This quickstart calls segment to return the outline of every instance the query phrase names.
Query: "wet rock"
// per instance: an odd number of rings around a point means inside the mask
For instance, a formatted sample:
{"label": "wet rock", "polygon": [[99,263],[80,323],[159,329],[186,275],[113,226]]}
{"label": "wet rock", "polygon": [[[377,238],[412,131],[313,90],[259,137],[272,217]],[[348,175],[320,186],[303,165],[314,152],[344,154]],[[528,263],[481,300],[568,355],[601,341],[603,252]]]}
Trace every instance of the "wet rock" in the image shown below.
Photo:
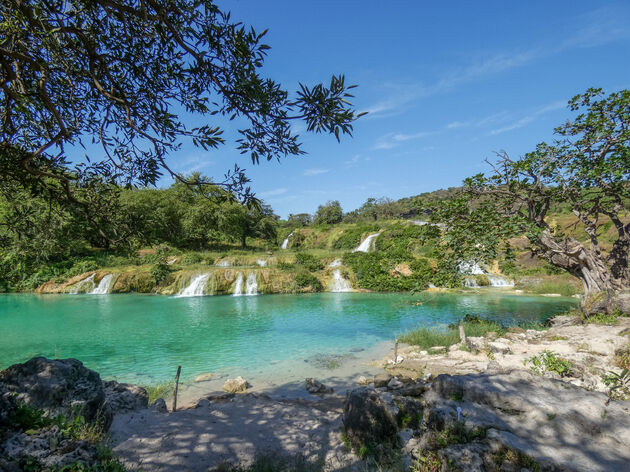
{"label": "wet rock", "polygon": [[322,383],[313,378],[307,378],[305,381],[306,389],[309,393],[314,394],[328,394],[333,393],[333,389],[328,387]]}
{"label": "wet rock", "polygon": [[203,373],[205,374],[198,375],[194,380],[194,382],[199,382],[208,381],[212,379],[214,374],[212,373]]}
{"label": "wet rock", "polygon": [[348,392],[344,403],[343,422],[347,437],[354,447],[358,448],[365,445],[373,445],[396,446],[399,440],[396,420],[385,403],[376,391],[365,387],[361,387]]}
{"label": "wet rock", "polygon": [[34,408],[42,409],[49,415],[54,417],[62,414],[68,418],[80,413],[89,423],[99,419],[107,426],[111,423],[112,415],[111,410],[103,408],[105,400],[105,392],[99,374],[83,366],[81,362],[75,359],[52,360],[41,357],[36,357],[22,364],[15,364],[0,373],[0,381],[5,391],[15,395],[15,402],[24,403]]}
{"label": "wet rock", "polygon": [[238,393],[245,392],[248,387],[248,383],[243,377],[239,376],[234,379],[229,379],[224,383],[223,388],[224,391],[230,393]]}
{"label": "wet rock", "polygon": [[376,388],[383,387],[387,387],[387,386],[389,382],[392,378],[392,376],[386,373],[380,373],[374,376],[374,385]]}
{"label": "wet rock", "polygon": [[165,400],[162,398],[158,398],[151,404],[151,408],[156,411],[160,413],[168,413],[168,409]]}

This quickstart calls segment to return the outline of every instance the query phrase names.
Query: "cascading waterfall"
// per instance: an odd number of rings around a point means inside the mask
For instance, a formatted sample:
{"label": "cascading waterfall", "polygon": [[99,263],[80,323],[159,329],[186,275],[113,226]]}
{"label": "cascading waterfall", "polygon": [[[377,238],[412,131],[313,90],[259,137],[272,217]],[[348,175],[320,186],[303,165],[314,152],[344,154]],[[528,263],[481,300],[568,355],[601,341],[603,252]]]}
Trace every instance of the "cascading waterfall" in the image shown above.
{"label": "cascading waterfall", "polygon": [[292,236],[293,232],[291,232],[283,241],[281,245],[281,249],[286,249],[288,248],[289,238]]}
{"label": "cascading waterfall", "polygon": [[257,259],[256,262],[260,267],[265,267],[267,265],[267,261],[262,259]]}
{"label": "cascading waterfall", "polygon": [[203,296],[204,294],[206,284],[210,276],[209,272],[195,276],[191,281],[189,285],[176,295],[176,297],[190,297]]}
{"label": "cascading waterfall", "polygon": [[111,290],[111,286],[113,281],[113,274],[107,274],[101,279],[97,287],[89,293],[97,295],[102,294],[109,294]]}
{"label": "cascading waterfall", "polygon": [[351,284],[345,279],[342,276],[339,269],[333,271],[333,278],[330,289],[331,292],[349,292],[353,291]]}
{"label": "cascading waterfall", "polygon": [[[477,262],[472,261],[470,262],[463,262],[459,264],[459,269],[460,273],[468,275],[485,275],[488,279],[490,287],[514,287],[514,281],[506,279],[504,277],[488,273],[485,269],[480,266]],[[465,277],[464,284],[466,287],[477,288],[480,287],[474,277]]]}
{"label": "cascading waterfall", "polygon": [[379,231],[379,233],[375,233],[370,235],[363,241],[362,241],[360,245],[351,252],[362,252],[366,253],[369,252],[373,245],[373,240],[381,234]]}
{"label": "cascading waterfall", "polygon": [[242,272],[238,272],[237,278],[235,284],[234,293],[233,291],[233,296],[239,296],[243,295],[243,276]]}
{"label": "cascading waterfall", "polygon": [[[71,288],[69,292],[70,294],[89,293],[94,290],[95,286],[94,278],[96,274],[94,273],[78,282]],[[90,290],[83,288],[90,285]]]}
{"label": "cascading waterfall", "polygon": [[342,265],[342,263],[341,259],[336,259],[328,265],[329,268],[333,268],[338,267]]}
{"label": "cascading waterfall", "polygon": [[225,260],[221,261],[216,264],[215,265],[219,267],[230,267],[231,265],[229,260]]}
{"label": "cascading waterfall", "polygon": [[246,288],[245,295],[250,296],[256,295],[258,294],[257,289],[257,279],[256,274],[255,272],[251,272],[248,276],[246,282]]}

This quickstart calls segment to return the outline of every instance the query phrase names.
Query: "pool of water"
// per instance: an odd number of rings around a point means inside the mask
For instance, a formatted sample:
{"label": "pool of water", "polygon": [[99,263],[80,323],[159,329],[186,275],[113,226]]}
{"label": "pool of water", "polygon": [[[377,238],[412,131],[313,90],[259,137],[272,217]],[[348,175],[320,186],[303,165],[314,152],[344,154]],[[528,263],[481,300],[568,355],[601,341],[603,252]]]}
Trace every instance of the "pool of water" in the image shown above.
{"label": "pool of water", "polygon": [[144,384],[155,383],[171,379],[176,365],[182,365],[185,380],[204,372],[261,370],[285,361],[309,360],[322,354],[348,354],[372,347],[418,325],[431,326],[446,325],[470,313],[508,323],[526,320],[537,321],[577,305],[575,299],[522,296],[502,293],[466,294],[421,294],[323,293],[308,295],[275,295],[244,297],[229,296],[181,298],[128,294],[106,295],[50,295],[8,294],[0,295],[0,368],[38,356],[80,359],[87,366],[100,372],[103,377]]}

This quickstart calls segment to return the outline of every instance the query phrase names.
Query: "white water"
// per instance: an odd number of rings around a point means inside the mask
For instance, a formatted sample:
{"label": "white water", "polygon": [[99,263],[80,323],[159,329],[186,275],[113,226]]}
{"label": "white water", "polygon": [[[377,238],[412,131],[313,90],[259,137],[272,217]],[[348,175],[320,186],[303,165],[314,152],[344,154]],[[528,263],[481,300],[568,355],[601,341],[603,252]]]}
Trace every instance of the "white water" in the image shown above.
{"label": "white water", "polygon": [[92,294],[106,294],[110,293],[113,279],[113,274],[106,274],[100,281],[97,287],[90,292]]}
{"label": "white water", "polygon": [[281,249],[286,249],[288,248],[289,238],[292,236],[293,232],[291,232],[283,241],[281,245]]}
{"label": "white water", "polygon": [[257,289],[257,280],[256,273],[253,272],[248,275],[246,282],[246,288],[245,295],[250,296],[256,295],[258,294]]}
{"label": "white water", "polygon": [[198,275],[193,278],[188,286],[175,296],[178,297],[188,297],[203,296],[204,294],[205,286],[208,281],[210,274],[208,273]]}
{"label": "white water", "polygon": [[353,291],[351,284],[347,280],[343,278],[339,269],[333,271],[333,278],[332,283],[330,289],[331,292],[349,292]]}
{"label": "white water", "polygon": [[[95,284],[94,279],[95,273],[78,282],[73,286],[69,292],[71,294],[77,294],[81,292],[88,293],[94,290]],[[82,290],[84,286],[89,285],[87,284],[91,285],[91,290]]]}
{"label": "white water", "polygon": [[242,272],[239,272],[236,279],[235,286],[233,294],[233,296],[239,296],[243,295],[243,276]]}
{"label": "white water", "polygon": [[221,261],[216,264],[215,265],[219,267],[230,267],[231,265],[229,260],[225,260]]}
{"label": "white water", "polygon": [[338,267],[342,265],[342,263],[341,259],[336,259],[328,265],[329,268],[333,268]]}
{"label": "white water", "polygon": [[362,252],[366,253],[370,251],[370,250],[373,246],[373,242],[375,238],[379,236],[382,233],[374,233],[365,238],[365,240],[356,248],[351,252]]}
{"label": "white water", "polygon": [[[489,285],[493,287],[514,287],[514,280],[509,280],[501,276],[490,274],[475,261],[470,262],[463,262],[459,264],[460,273],[472,275],[486,275],[489,281]],[[474,277],[466,277],[464,281],[464,286],[474,288],[479,287]]]}
{"label": "white water", "polygon": [[266,260],[258,259],[257,259],[256,263],[261,267],[265,267],[267,263],[267,261]]}

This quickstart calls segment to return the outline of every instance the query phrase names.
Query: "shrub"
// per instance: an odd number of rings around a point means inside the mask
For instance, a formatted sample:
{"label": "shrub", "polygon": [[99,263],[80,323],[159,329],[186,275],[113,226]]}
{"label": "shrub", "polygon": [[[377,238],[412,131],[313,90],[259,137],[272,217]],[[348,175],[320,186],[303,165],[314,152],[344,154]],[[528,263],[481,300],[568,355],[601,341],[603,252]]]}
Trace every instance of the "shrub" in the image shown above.
{"label": "shrub", "polygon": [[323,286],[317,277],[307,272],[298,272],[295,277],[295,283],[298,288],[305,288],[310,287],[314,292],[318,292],[323,290]]}
{"label": "shrub", "polygon": [[540,354],[532,356],[525,361],[525,363],[532,363],[531,370],[540,375],[541,375],[545,372],[554,372],[563,377],[570,376],[573,366],[571,362],[558,356],[556,353],[548,350],[543,350]]}
{"label": "shrub", "polygon": [[630,344],[616,351],[614,361],[617,366],[622,369],[630,370]]}
{"label": "shrub", "polygon": [[198,264],[202,262],[203,260],[202,256],[197,253],[187,253],[183,255],[181,259],[181,263],[185,265],[189,265]]}
{"label": "shrub", "polygon": [[602,375],[602,380],[605,385],[609,387],[609,391],[608,394],[611,399],[616,400],[625,400],[630,399],[630,371],[627,369],[623,369],[621,373],[610,372],[606,374]]}
{"label": "shrub", "polygon": [[145,386],[148,396],[148,401],[150,405],[152,403],[159,398],[168,399],[172,396],[174,388],[174,381],[167,381],[161,383]]}
{"label": "shrub", "polygon": [[306,253],[297,253],[296,256],[296,263],[304,267],[311,272],[321,270],[324,268],[324,264],[318,259],[314,256],[310,254]]}
{"label": "shrub", "polygon": [[160,261],[153,266],[150,272],[151,278],[155,284],[159,284],[167,280],[170,274],[170,267],[164,261]]}

